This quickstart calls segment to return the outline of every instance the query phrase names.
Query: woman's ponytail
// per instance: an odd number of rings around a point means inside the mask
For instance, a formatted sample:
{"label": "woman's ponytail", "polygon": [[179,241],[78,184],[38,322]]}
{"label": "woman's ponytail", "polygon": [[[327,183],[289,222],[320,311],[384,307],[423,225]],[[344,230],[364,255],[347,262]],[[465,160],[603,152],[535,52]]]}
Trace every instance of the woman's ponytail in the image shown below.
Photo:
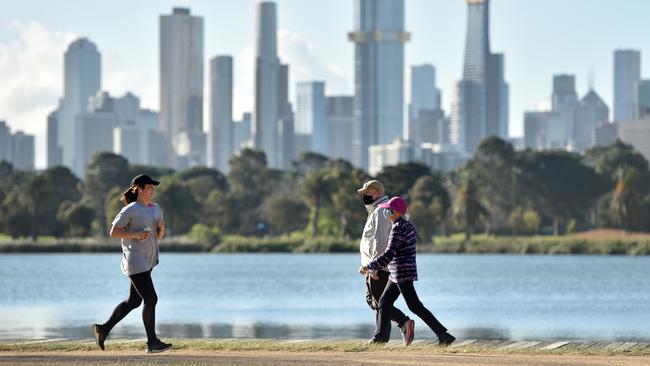
{"label": "woman's ponytail", "polygon": [[131,203],[136,201],[138,196],[138,188],[140,188],[136,185],[131,185],[128,189],[123,192],[122,192],[120,200],[124,205],[127,205]]}

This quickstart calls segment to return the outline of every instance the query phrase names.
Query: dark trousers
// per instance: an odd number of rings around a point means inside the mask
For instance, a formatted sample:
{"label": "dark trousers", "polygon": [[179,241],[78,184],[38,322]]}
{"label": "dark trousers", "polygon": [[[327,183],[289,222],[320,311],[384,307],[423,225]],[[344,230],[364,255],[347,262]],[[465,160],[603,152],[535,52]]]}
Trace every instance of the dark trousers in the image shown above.
{"label": "dark trousers", "polygon": [[108,321],[102,325],[103,330],[107,333],[130,312],[138,307],[144,302],[142,317],[147,336],[149,342],[155,341],[157,338],[155,331],[155,307],[158,299],[151,277],[151,269],[150,271],[129,276],[131,282],[129,295],[127,299],[117,305]]}
{"label": "dark trousers", "polygon": [[393,305],[401,293],[410,311],[414,313],[428,325],[438,337],[442,336],[447,330],[421,302],[418,297],[412,281],[396,283],[389,281],[379,301],[379,314],[377,324],[377,331],[373,339],[386,342],[390,339],[390,321],[394,307]]}
{"label": "dark trousers", "polygon": [[[380,310],[379,302],[389,280],[389,273],[381,270],[377,272],[379,278],[376,280],[371,278],[370,274],[366,274],[366,300],[371,309],[375,310],[376,314],[376,325],[379,321],[379,308]],[[390,315],[390,320],[396,322],[399,327],[403,326],[405,322],[409,319],[401,310],[393,306]]]}

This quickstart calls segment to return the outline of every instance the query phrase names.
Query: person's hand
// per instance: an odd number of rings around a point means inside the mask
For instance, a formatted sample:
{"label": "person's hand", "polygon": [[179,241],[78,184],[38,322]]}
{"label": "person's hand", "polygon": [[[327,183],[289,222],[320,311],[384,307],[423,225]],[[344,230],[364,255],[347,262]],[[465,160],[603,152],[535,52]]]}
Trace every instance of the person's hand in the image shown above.
{"label": "person's hand", "polygon": [[363,275],[367,274],[369,270],[368,267],[369,266],[363,265],[365,266],[361,266],[359,270],[359,273]]}
{"label": "person's hand", "polygon": [[376,271],[370,271],[370,277],[374,280],[379,280],[378,272]]}
{"label": "person's hand", "polygon": [[164,231],[165,229],[165,222],[163,218],[161,218],[163,217],[159,218],[157,222],[159,232],[160,231]]}
{"label": "person's hand", "polygon": [[136,234],[136,237],[134,237],[138,240],[146,240],[151,235],[151,231],[142,231],[134,234]]}

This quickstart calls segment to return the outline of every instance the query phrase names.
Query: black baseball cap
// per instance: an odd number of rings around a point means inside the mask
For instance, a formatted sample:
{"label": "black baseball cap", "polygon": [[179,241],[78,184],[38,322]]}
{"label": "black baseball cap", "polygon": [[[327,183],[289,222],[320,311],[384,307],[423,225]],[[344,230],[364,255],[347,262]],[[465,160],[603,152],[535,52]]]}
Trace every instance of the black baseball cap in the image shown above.
{"label": "black baseball cap", "polygon": [[142,186],[147,184],[158,185],[160,184],[160,182],[153,179],[147,175],[145,174],[141,174],[136,176],[132,179],[131,185],[137,185]]}

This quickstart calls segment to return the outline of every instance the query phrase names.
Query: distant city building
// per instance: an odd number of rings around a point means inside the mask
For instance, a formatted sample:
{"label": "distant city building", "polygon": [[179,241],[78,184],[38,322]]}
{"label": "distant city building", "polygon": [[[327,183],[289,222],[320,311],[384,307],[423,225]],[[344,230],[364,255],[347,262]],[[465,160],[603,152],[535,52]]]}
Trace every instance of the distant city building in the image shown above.
{"label": "distant city building", "polygon": [[650,115],[650,80],[643,80],[639,83],[638,90],[638,109],[639,107],[638,115],[641,120],[646,116]]}
{"label": "distant city building", "polygon": [[450,171],[456,169],[464,164],[471,157],[467,154],[459,151],[455,147],[448,144],[437,144],[425,143],[416,145],[409,141],[405,141],[398,139],[392,143],[385,145],[374,145],[369,148],[370,166],[368,171],[370,175],[377,175],[385,166],[391,166],[403,163],[416,162],[429,166],[431,169],[441,171]]}
{"label": "distant city building", "polygon": [[404,44],[411,36],[404,31],[404,0],[355,0],[354,7],[355,29],[347,36],[355,45],[355,124],[353,132],[354,165],[364,168],[369,167],[369,147],[373,145],[391,144],[395,139],[403,138],[404,128],[403,120],[404,98],[403,92]]}
{"label": "distant city building", "polygon": [[580,101],[576,110],[572,141],[572,150],[581,153],[594,146],[596,142],[595,139],[595,131],[598,126],[608,122],[609,116],[609,108],[600,97],[596,94],[594,90],[590,90],[584,98]]}
{"label": "distant city building", "polygon": [[251,136],[251,129],[252,113],[244,113],[241,120],[233,122],[233,143],[234,149],[233,154],[237,154],[240,150],[244,148],[253,147]]}
{"label": "distant city building", "polygon": [[638,111],[637,100],[637,90],[641,75],[641,55],[640,51],[634,50],[615,50],[614,55],[614,122],[618,122],[636,119]]}
{"label": "distant city building", "polygon": [[233,153],[233,119],[232,115],[233,101],[233,59],[229,56],[219,56],[213,58],[210,63],[210,122],[208,128],[208,138],[207,142],[208,148],[207,165],[217,169],[222,172],[227,173],[229,169],[229,160]]}
{"label": "distant city building", "polygon": [[203,35],[204,25],[202,17],[192,16],[188,8],[174,8],[172,15],[160,15],[160,121],[161,127],[171,144],[175,160],[173,165],[180,169],[196,165],[204,165],[206,161],[206,137],[203,131]]}
{"label": "distant city building", "polygon": [[12,140],[11,132],[9,127],[6,122],[7,121],[0,120],[0,161],[6,161],[10,163],[13,161]]}
{"label": "distant city building", "polygon": [[289,65],[285,64],[281,64],[279,69],[277,97],[278,107],[278,132],[277,130],[278,147],[277,156],[279,168],[283,169],[287,169],[291,167],[291,162],[296,158],[295,143],[295,120],[292,106],[289,100],[289,87],[290,83],[289,76]]}
{"label": "distant city building", "polygon": [[611,144],[615,142],[618,138],[618,124],[606,122],[601,124],[597,126],[594,132],[594,140],[596,146],[606,146]]}
{"label": "distant city building", "polygon": [[63,150],[59,143],[58,135],[59,129],[59,115],[62,107],[60,104],[57,109],[53,111],[47,116],[46,137],[46,159],[48,168],[58,166],[63,164]]}
{"label": "distant city building", "polygon": [[411,120],[411,125],[409,129],[409,140],[417,146],[423,143],[432,143],[437,144],[444,143],[445,125],[446,122],[443,110],[437,109],[433,110],[425,109],[418,109],[418,115]]}
{"label": "distant city building", "polygon": [[328,130],[326,114],[325,83],[321,81],[311,81],[309,82],[299,82],[297,85],[296,108],[295,131],[296,135],[306,136],[310,137],[311,143],[308,150],[319,153],[324,155],[328,155]]}
{"label": "distant city building", "polygon": [[564,116],[560,112],[548,111],[543,111],[539,112],[525,112],[524,117],[524,142],[525,148],[541,151],[555,149],[565,150],[568,144],[569,137],[566,129]]}
{"label": "distant city building", "polygon": [[13,159],[12,164],[16,170],[30,171],[34,170],[35,154],[35,139],[33,135],[24,134],[23,132],[19,131],[12,135],[12,144],[11,142]]}
{"label": "distant city building", "polygon": [[377,175],[385,167],[413,161],[414,155],[414,147],[411,142],[400,139],[397,139],[390,144],[380,145],[374,145],[369,147],[369,164],[368,173],[373,176]]}
{"label": "distant city building", "polygon": [[490,52],[489,41],[489,0],[467,0],[468,7],[467,28],[464,63],[463,79],[456,85],[450,123],[450,142],[467,152],[472,153],[484,138],[491,136],[506,138],[508,130],[508,87],[504,75],[504,56],[500,54],[494,54]]}
{"label": "distant city building", "polygon": [[618,124],[618,133],[620,140],[631,145],[648,160],[650,160],[650,116],[646,116],[644,119],[629,121]]}
{"label": "distant city building", "polygon": [[62,148],[62,163],[78,174],[85,169],[81,151],[83,139],[80,132],[82,126],[78,125],[78,115],[87,111],[89,101],[101,88],[101,57],[94,43],[85,38],[79,38],[69,45],[64,57],[64,94],[61,105],[57,114],[58,136],[58,146]]}
{"label": "distant city building", "polygon": [[412,135],[410,131],[410,125],[414,119],[418,118],[420,110],[436,110],[441,109],[441,91],[436,86],[436,71],[433,65],[426,64],[411,67],[411,102],[409,106],[409,136]]}
{"label": "distant city building", "polygon": [[354,118],[354,96],[331,96],[326,98],[327,102],[327,124],[329,129],[328,136],[328,154],[331,159],[342,159],[351,162],[353,158],[352,137],[351,133],[355,119]]}
{"label": "distant city building", "polygon": [[565,149],[572,145],[573,132],[574,128],[576,109],[579,103],[575,87],[575,75],[560,74],[553,76],[552,109],[552,111],[560,115],[563,120],[561,123],[564,126],[566,139],[565,144],[561,149]]}
{"label": "distant city building", "polygon": [[278,138],[278,96],[280,69],[280,62],[277,55],[277,23],[276,4],[272,2],[260,2],[256,5],[255,56],[255,99],[251,131],[254,147],[265,152],[269,166],[275,168],[279,168],[281,164],[278,154],[279,147]]}

